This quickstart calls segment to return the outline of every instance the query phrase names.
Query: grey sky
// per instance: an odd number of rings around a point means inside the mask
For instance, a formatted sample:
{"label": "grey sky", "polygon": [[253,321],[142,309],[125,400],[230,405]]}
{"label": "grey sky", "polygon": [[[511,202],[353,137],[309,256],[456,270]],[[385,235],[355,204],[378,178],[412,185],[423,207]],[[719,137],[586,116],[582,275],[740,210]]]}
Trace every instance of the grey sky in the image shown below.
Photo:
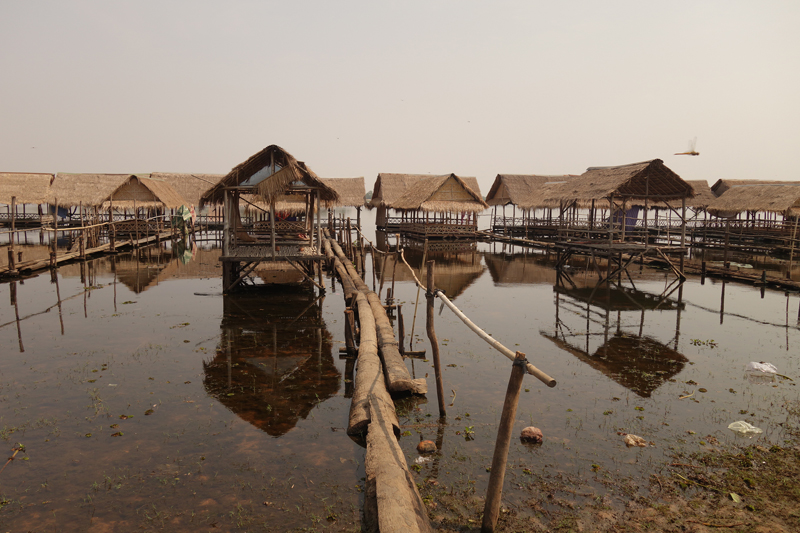
{"label": "grey sky", "polygon": [[[0,0],[0,171],[125,172],[174,171],[223,173],[270,143],[279,144],[324,177],[365,176],[370,189],[378,172],[453,173],[477,176],[485,194],[496,173],[580,174],[589,166],[624,164],[658,157],[685,179],[750,178],[800,180],[800,2],[483,2],[185,1],[127,2]],[[677,156],[696,135],[699,157]]]}

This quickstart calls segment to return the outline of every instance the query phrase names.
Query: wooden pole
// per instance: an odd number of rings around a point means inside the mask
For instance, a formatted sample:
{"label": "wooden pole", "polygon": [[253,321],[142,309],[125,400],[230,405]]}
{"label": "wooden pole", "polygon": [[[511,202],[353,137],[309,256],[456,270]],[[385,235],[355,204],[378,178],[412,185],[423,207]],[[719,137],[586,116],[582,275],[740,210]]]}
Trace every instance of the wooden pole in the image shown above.
{"label": "wooden pole", "polygon": [[485,505],[481,531],[485,533],[493,533],[497,522],[501,503],[502,491],[508,454],[519,397],[525,370],[525,354],[516,352],[502,412],[493,458]]}
{"label": "wooden pole", "polygon": [[[12,196],[10,207],[11,228],[10,241],[10,245],[8,251],[8,273],[12,275],[16,273],[14,248],[15,238],[16,201],[16,196]],[[16,285],[14,282],[14,290],[16,289]]]}
{"label": "wooden pole", "polygon": [[435,261],[427,261],[427,292],[426,297],[427,301],[426,312],[426,330],[432,350],[435,374],[438,404],[440,417],[445,417],[446,415],[441,368],[439,348],[434,326],[435,311],[434,306],[435,293],[434,274]]}
{"label": "wooden pole", "polygon": [[57,261],[57,246],[58,224],[58,200],[56,197],[54,200],[55,203],[54,208],[55,208],[54,215],[54,229],[52,245],[52,250],[50,256],[50,263],[51,268],[55,268]]}
{"label": "wooden pole", "polygon": [[[681,248],[684,249],[686,245],[686,199],[684,196],[681,200]],[[681,250],[679,269],[682,275],[684,273],[685,250]]]}

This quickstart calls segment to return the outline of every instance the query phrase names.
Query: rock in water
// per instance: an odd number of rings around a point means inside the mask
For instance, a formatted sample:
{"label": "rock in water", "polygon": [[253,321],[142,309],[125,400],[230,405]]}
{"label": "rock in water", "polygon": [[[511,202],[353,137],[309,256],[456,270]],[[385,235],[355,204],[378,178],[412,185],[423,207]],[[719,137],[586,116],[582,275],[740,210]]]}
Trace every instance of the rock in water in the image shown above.
{"label": "rock in water", "polygon": [[542,431],[538,428],[531,426],[523,429],[520,438],[524,441],[534,443],[539,443],[543,442],[543,435]]}
{"label": "rock in water", "polygon": [[423,440],[418,444],[417,449],[420,454],[429,453],[435,452],[437,449],[436,445],[433,441],[427,440]]}

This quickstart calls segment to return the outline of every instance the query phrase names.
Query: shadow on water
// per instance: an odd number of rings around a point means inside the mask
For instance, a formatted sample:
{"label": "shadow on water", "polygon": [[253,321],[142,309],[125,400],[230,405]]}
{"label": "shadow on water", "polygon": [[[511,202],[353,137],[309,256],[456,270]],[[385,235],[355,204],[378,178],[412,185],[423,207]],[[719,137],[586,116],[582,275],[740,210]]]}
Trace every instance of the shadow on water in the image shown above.
{"label": "shadow on water", "polygon": [[254,292],[225,295],[223,299],[224,314],[221,325],[221,339],[214,358],[203,364],[205,389],[209,394],[242,419],[272,436],[281,436],[293,429],[300,419],[305,419],[314,407],[337,394],[340,386],[341,376],[332,358],[332,338],[322,317],[322,304],[325,297],[317,298],[313,291],[292,287],[278,287],[271,290],[268,296]]}

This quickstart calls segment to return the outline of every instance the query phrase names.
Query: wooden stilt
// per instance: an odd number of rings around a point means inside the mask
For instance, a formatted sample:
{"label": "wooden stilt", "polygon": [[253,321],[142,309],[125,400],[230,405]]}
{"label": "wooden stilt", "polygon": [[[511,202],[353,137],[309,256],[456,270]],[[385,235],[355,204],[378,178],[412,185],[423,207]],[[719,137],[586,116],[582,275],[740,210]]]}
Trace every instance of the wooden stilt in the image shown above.
{"label": "wooden stilt", "polygon": [[426,330],[432,350],[435,374],[438,404],[440,417],[446,417],[440,358],[439,347],[435,331],[434,324],[435,311],[434,306],[435,280],[434,275],[435,261],[427,261],[427,292],[426,297],[427,301],[426,312]]}

